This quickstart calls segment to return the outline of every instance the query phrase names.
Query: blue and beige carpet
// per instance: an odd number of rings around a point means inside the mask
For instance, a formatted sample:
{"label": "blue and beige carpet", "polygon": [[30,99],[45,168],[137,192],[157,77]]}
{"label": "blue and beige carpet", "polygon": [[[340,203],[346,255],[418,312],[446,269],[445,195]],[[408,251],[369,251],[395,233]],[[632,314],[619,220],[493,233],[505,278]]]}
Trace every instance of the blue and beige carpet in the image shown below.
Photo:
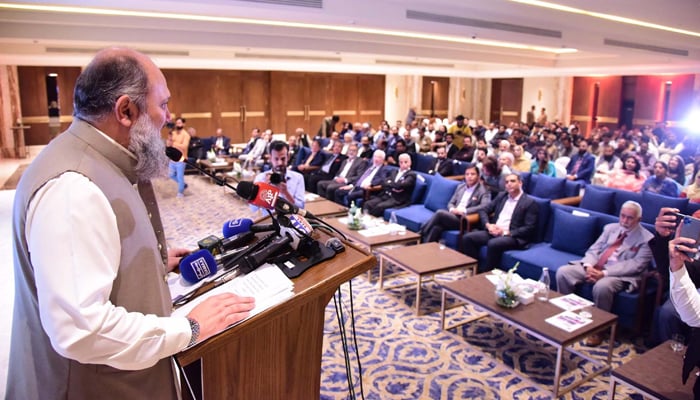
{"label": "blue and beige carpet", "polygon": [[[411,278],[401,275],[388,278],[382,292],[376,287],[376,269],[371,284],[365,274],[352,279],[354,320],[362,372],[362,393],[365,399],[381,400],[398,399],[550,399],[556,355],[555,349],[526,334],[499,321],[488,317],[449,331],[443,331],[440,326],[440,292],[438,282],[424,284],[421,317],[415,317],[415,286],[385,287],[408,282]],[[223,222],[229,219],[254,216],[249,208],[229,190],[212,184],[205,178],[189,174],[186,178],[189,187],[184,198],[176,198],[175,182],[163,180],[155,183],[168,241],[171,246],[195,247],[198,240],[212,234],[220,235]],[[326,315],[320,395],[322,399],[350,399],[343,344],[333,299],[326,309]],[[584,384],[562,398],[568,399],[607,399],[609,387],[609,377],[605,374]],[[616,366],[628,361],[645,350],[640,340],[623,336],[616,341],[613,360]],[[577,356],[568,354],[563,367],[564,385],[590,371],[594,366]],[[359,366],[353,341],[349,337],[350,367],[356,398],[361,398]],[[347,283],[342,286],[339,304],[345,318],[343,324],[347,332],[351,332],[349,287]],[[449,318],[464,318],[479,312],[469,307],[458,307],[450,311]],[[602,360],[606,354],[605,348],[593,349],[578,343],[575,348]],[[617,399],[642,398],[619,387]],[[457,279],[463,276],[460,271],[438,276],[445,280]]]}

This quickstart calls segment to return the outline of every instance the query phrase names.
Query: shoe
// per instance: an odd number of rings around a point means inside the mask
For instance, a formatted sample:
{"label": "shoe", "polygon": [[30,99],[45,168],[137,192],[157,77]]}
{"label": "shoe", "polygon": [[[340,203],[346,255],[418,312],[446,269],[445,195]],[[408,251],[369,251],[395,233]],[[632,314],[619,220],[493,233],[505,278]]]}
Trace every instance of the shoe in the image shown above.
{"label": "shoe", "polygon": [[188,188],[188,184],[185,183],[184,185],[184,189],[187,189]]}
{"label": "shoe", "polygon": [[596,347],[600,345],[602,343],[603,339],[602,335],[598,334],[594,334],[589,336],[588,336],[585,341],[585,345],[591,347]]}
{"label": "shoe", "polygon": [[176,197],[179,198],[183,198],[184,196],[184,194],[182,193],[177,193]]}

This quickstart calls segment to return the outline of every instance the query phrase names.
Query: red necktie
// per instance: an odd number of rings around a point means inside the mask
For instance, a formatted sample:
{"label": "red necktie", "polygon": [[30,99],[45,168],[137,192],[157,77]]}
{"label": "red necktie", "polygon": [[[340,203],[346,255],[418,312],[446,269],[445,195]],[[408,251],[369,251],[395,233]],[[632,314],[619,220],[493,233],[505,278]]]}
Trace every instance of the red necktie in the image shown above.
{"label": "red necktie", "polygon": [[615,242],[614,242],[605,250],[596,264],[595,268],[599,270],[603,270],[606,263],[609,258],[620,246],[623,242],[627,234],[626,232],[622,232],[618,237]]}

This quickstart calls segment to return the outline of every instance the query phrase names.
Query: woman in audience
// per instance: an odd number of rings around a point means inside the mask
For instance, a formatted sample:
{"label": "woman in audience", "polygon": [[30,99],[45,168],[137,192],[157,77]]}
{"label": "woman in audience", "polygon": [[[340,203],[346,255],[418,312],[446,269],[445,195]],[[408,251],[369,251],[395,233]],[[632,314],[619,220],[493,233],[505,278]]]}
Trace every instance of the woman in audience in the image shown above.
{"label": "woman in audience", "polygon": [[668,164],[669,169],[668,176],[678,182],[681,186],[685,186],[685,163],[682,157],[678,155],[674,155],[670,157]]}
{"label": "woman in audience", "polygon": [[623,157],[623,168],[618,170],[613,170],[609,175],[607,182],[607,187],[621,189],[636,192],[640,191],[646,179],[647,178],[640,173],[641,168],[641,164],[634,154],[629,154]]}
{"label": "woman in audience", "polygon": [[700,203],[700,173],[696,173],[693,180],[691,184],[686,187],[681,193],[681,197],[687,197],[690,202]]}
{"label": "woman in audience", "polygon": [[515,171],[520,172],[528,172],[531,167],[531,161],[530,154],[524,151],[523,146],[519,145],[513,145],[512,148],[514,159],[512,167]]}
{"label": "woman in audience", "polygon": [[543,148],[539,148],[536,153],[535,160],[532,161],[530,171],[533,174],[541,174],[553,177],[557,176],[556,175],[556,170],[555,166],[553,162],[549,160],[549,153]]}

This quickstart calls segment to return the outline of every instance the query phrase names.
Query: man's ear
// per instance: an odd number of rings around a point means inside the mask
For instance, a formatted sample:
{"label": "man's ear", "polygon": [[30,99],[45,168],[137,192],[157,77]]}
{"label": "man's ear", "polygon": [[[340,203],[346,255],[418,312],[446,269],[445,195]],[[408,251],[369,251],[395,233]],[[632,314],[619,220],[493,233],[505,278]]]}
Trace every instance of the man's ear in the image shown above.
{"label": "man's ear", "polygon": [[138,108],[128,95],[121,95],[117,100],[115,106],[115,115],[118,122],[123,126],[127,128],[131,127],[138,117]]}

